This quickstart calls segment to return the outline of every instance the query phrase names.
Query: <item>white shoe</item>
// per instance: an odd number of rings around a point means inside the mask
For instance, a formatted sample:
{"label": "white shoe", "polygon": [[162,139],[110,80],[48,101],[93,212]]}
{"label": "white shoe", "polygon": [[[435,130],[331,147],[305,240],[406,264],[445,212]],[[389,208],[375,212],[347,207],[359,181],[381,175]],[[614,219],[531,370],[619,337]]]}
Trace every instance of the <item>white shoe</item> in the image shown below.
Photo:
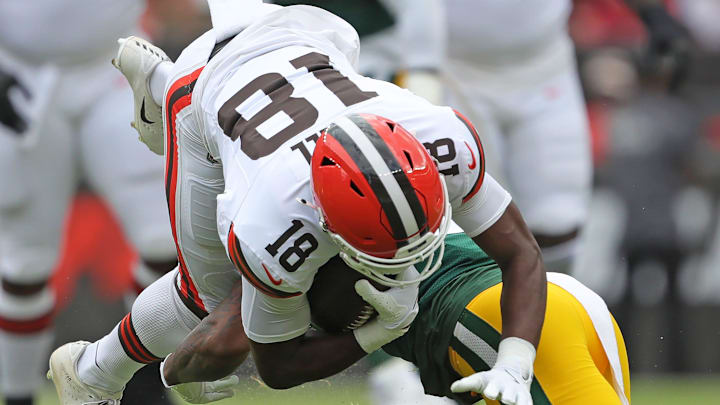
{"label": "white shoe", "polygon": [[98,388],[92,387],[82,382],[77,375],[76,369],[78,360],[90,342],[80,341],[66,344],[55,350],[52,354],[49,361],[49,370],[47,374],[48,379],[52,380],[55,386],[61,405],[120,405],[120,400],[122,396],[122,391],[112,393],[106,392]]}
{"label": "white shoe", "polygon": [[134,120],[130,125],[139,132],[141,141],[147,145],[151,151],[160,155],[164,155],[164,142],[162,108],[154,102],[151,92],[149,83],[152,72],[160,63],[170,60],[162,50],[141,38],[133,36],[117,40],[120,45],[117,56],[113,59],[112,63],[127,79],[134,93]]}

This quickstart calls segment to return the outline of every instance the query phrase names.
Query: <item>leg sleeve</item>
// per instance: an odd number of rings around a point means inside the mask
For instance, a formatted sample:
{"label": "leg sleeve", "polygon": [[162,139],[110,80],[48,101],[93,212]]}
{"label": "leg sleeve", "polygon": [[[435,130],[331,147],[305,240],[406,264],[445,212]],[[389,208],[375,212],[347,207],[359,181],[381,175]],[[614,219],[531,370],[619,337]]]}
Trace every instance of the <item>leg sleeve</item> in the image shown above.
{"label": "leg sleeve", "polygon": [[78,361],[78,375],[85,383],[114,392],[122,389],[136,371],[146,364],[158,361],[171,353],[185,337],[201,321],[180,301],[175,285],[178,270],[174,270],[159,279],[141,293],[133,305],[132,311],[106,336],[88,346]]}

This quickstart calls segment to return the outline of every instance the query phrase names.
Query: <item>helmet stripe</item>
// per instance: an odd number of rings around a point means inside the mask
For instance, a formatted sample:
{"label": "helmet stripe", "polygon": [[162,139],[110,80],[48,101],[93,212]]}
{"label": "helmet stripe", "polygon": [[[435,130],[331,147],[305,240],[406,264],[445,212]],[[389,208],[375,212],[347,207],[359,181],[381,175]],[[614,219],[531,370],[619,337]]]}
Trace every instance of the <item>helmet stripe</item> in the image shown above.
{"label": "helmet stripe", "polygon": [[358,126],[372,143],[383,158],[398,184],[414,216],[417,227],[415,231],[411,234],[416,233],[420,230],[425,228],[427,224],[426,214],[410,181],[400,164],[397,157],[390,149],[386,141],[382,138],[371,124],[362,118],[362,116],[353,114],[347,117]]}
{"label": "helmet stripe", "polygon": [[406,231],[397,209],[393,203],[385,186],[373,169],[370,163],[357,146],[348,135],[341,127],[334,125],[326,130],[331,135],[344,147],[346,151],[361,171],[369,185],[372,189],[382,208],[388,220],[393,236],[397,240],[404,240],[408,238]]}
{"label": "helmet stripe", "polygon": [[425,226],[426,222],[425,216],[416,194],[399,163],[385,142],[370,125],[363,121],[361,117],[356,117],[363,127],[348,118],[344,117],[335,121],[338,137],[331,129],[331,133],[342,144],[363,173],[374,192],[387,216],[396,239],[403,240],[416,233]]}

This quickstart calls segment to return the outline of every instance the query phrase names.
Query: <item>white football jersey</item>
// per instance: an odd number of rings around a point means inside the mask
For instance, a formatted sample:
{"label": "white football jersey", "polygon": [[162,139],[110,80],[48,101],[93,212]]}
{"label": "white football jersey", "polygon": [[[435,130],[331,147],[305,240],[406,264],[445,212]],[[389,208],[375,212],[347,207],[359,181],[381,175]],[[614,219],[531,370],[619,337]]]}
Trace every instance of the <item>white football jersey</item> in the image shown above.
{"label": "white football jersey", "polygon": [[146,0],[33,0],[29,1],[15,0],[0,1],[0,46],[9,50],[14,54],[32,62],[59,61],[65,63],[75,63],[110,53],[117,48],[116,39],[136,30],[139,18],[146,5]]}
{"label": "white football jersey", "polygon": [[[304,293],[308,291],[318,268],[340,251],[321,228],[316,211],[310,206],[313,200],[310,182],[310,160],[318,133],[338,117],[351,113],[376,114],[397,122],[416,136],[439,162],[439,169],[445,176],[455,220],[471,237],[481,233],[501,217],[511,198],[484,170],[482,150],[478,135],[470,123],[452,109],[436,106],[394,85],[357,75],[353,66],[357,51],[357,36],[349,25],[333,15],[313,7],[293,6],[273,12],[238,35],[205,64],[214,46],[214,33],[210,32],[188,47],[175,65],[176,73],[167,93],[165,103],[174,116],[178,137],[194,137],[207,148],[210,158],[223,164],[224,190],[217,198],[217,230],[230,258],[244,278],[243,319],[248,337],[262,343],[284,340],[301,335],[309,327],[309,310]],[[182,97],[177,97],[194,77],[191,103],[181,113],[174,103]],[[193,274],[203,269],[191,269],[193,279],[201,280],[203,275]]]}
{"label": "white football jersey", "polygon": [[543,41],[551,41],[560,33],[565,31],[571,8],[571,0],[445,0],[448,32],[448,53],[450,57],[485,63],[494,63],[493,59],[508,54],[533,52],[534,48],[541,46]]}

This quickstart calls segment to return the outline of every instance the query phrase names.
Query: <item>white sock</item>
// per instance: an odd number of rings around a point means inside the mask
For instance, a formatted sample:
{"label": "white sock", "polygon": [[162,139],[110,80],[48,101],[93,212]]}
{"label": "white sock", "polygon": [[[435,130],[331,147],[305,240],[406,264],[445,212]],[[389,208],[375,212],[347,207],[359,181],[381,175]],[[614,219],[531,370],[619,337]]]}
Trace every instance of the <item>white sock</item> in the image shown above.
{"label": "white sock", "polygon": [[47,362],[50,349],[53,342],[53,330],[45,330],[40,332],[29,334],[17,334],[0,331],[0,367],[2,371],[0,389],[5,398],[25,398],[34,396],[44,382],[43,375],[47,368]]}
{"label": "white sock", "polygon": [[166,84],[174,64],[172,62],[164,61],[157,66],[151,75],[149,84],[151,95],[156,104],[162,105]]}
{"label": "white sock", "polygon": [[[140,294],[133,305],[131,313],[107,335],[100,340],[89,345],[78,361],[78,375],[84,383],[113,392],[121,391],[135,372],[151,361],[158,361],[172,352],[187,335],[200,321],[182,302],[176,292],[174,285],[177,269],[168,273],[153,283]],[[121,341],[119,330],[123,332],[125,347]]]}
{"label": "white sock", "polygon": [[0,316],[4,325],[0,332],[0,390],[5,397],[19,398],[24,397],[31,397],[43,383],[42,375],[47,368],[47,362],[53,335],[51,322],[54,305],[54,295],[51,288],[47,287],[35,294],[27,296],[17,296],[0,289]]}
{"label": "white sock", "polygon": [[78,360],[77,369],[78,375],[83,382],[92,386],[111,392],[117,392],[123,390],[126,383],[132,378],[133,374],[145,365],[134,361],[127,356],[119,340],[117,325],[110,333],[99,340],[89,345]]}

